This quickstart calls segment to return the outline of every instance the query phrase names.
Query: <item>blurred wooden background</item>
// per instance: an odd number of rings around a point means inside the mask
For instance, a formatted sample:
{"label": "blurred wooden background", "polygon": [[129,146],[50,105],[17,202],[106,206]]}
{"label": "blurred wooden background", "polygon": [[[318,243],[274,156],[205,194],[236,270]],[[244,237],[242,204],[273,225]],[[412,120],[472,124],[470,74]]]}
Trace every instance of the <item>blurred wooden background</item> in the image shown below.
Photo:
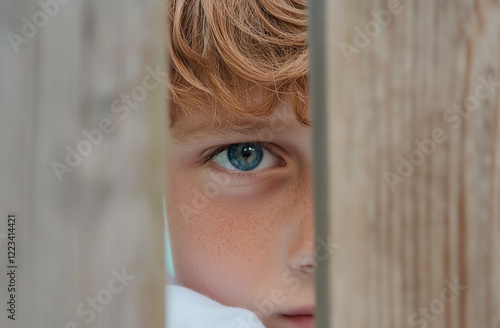
{"label": "blurred wooden background", "polygon": [[[340,246],[333,254],[329,267],[330,303],[327,311],[331,327],[405,327],[500,328],[500,17],[500,2],[491,0],[439,0],[377,1],[352,0],[348,1],[324,1],[325,10],[326,105],[330,195],[329,200],[329,234]],[[313,50],[313,58],[320,50]]]}
{"label": "blurred wooden background", "polygon": [[[164,1],[107,0],[79,1],[60,0],[22,1],[9,0],[0,2],[0,305],[0,328],[48,327],[52,328],[99,327],[164,327],[164,269],[162,199],[164,160],[165,103],[163,78],[164,66]],[[16,238],[16,321],[7,318],[7,215],[12,213],[17,215]]]}
{"label": "blurred wooden background", "polygon": [[[330,302],[327,309],[331,327],[500,327],[500,4],[496,1],[448,0],[368,1],[325,1],[326,102],[328,154],[330,168],[329,229],[326,235],[339,244],[328,267]],[[163,86],[153,86],[164,70],[163,1],[102,0],[98,1],[10,1],[0,2],[0,265],[0,304],[7,304],[7,214],[16,213],[16,259],[17,263],[16,322],[9,320],[3,305],[0,311],[0,327],[163,327],[163,225],[161,207],[165,106]]]}

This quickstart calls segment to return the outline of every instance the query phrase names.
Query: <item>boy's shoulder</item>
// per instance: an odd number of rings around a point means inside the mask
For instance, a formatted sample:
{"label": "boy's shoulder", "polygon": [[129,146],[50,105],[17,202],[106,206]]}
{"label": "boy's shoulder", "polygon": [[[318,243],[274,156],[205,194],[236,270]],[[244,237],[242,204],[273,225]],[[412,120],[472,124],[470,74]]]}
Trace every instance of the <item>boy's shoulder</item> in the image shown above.
{"label": "boy's shoulder", "polygon": [[165,285],[166,295],[166,327],[171,328],[265,328],[253,312],[242,308],[229,307],[221,304],[203,295],[185,287],[174,285]]}

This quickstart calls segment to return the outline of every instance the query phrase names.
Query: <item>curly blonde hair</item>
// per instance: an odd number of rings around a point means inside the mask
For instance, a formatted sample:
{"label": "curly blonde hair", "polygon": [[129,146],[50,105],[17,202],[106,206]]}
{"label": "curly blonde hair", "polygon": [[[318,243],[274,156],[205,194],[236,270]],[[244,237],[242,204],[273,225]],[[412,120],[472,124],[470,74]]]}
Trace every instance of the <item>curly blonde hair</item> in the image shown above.
{"label": "curly blonde hair", "polygon": [[270,115],[279,104],[288,100],[300,124],[309,125],[307,116],[309,59],[308,54],[307,17],[306,0],[170,0],[167,15],[169,40],[167,46],[169,61],[170,120],[173,126],[181,113],[201,110],[214,117],[222,109],[264,117]]}

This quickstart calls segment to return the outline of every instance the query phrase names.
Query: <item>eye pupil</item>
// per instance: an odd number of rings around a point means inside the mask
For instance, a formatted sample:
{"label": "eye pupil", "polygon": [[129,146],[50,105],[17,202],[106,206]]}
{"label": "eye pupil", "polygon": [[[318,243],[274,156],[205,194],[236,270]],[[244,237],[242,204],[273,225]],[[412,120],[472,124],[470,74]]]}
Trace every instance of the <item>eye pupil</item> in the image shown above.
{"label": "eye pupil", "polygon": [[252,155],[252,150],[254,149],[247,147],[242,149],[241,154],[243,157],[248,158]]}
{"label": "eye pupil", "polygon": [[239,144],[233,144],[228,147],[228,159],[234,167],[239,170],[246,171],[255,169],[261,163],[263,156],[263,152],[262,147],[257,144],[253,143],[243,143]]}

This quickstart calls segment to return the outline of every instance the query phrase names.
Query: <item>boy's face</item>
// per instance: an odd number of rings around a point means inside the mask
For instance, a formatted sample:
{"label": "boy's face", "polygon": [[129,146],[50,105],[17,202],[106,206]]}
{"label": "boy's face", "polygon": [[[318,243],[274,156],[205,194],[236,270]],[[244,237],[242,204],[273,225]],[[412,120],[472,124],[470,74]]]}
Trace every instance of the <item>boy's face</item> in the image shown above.
{"label": "boy's face", "polygon": [[[236,119],[229,117],[218,120],[198,114],[181,117],[171,130],[173,141],[167,156],[168,165],[167,176],[168,189],[167,202],[169,226],[177,280],[180,284],[212,298],[225,305],[245,308],[254,312],[268,328],[289,327],[314,327],[313,315],[315,302],[314,281],[314,251],[311,167],[311,129],[300,125],[296,119],[289,104],[283,104],[267,119],[248,117]],[[251,327],[256,326],[246,318],[241,319]],[[255,123],[252,128],[248,128],[249,123]]]}

